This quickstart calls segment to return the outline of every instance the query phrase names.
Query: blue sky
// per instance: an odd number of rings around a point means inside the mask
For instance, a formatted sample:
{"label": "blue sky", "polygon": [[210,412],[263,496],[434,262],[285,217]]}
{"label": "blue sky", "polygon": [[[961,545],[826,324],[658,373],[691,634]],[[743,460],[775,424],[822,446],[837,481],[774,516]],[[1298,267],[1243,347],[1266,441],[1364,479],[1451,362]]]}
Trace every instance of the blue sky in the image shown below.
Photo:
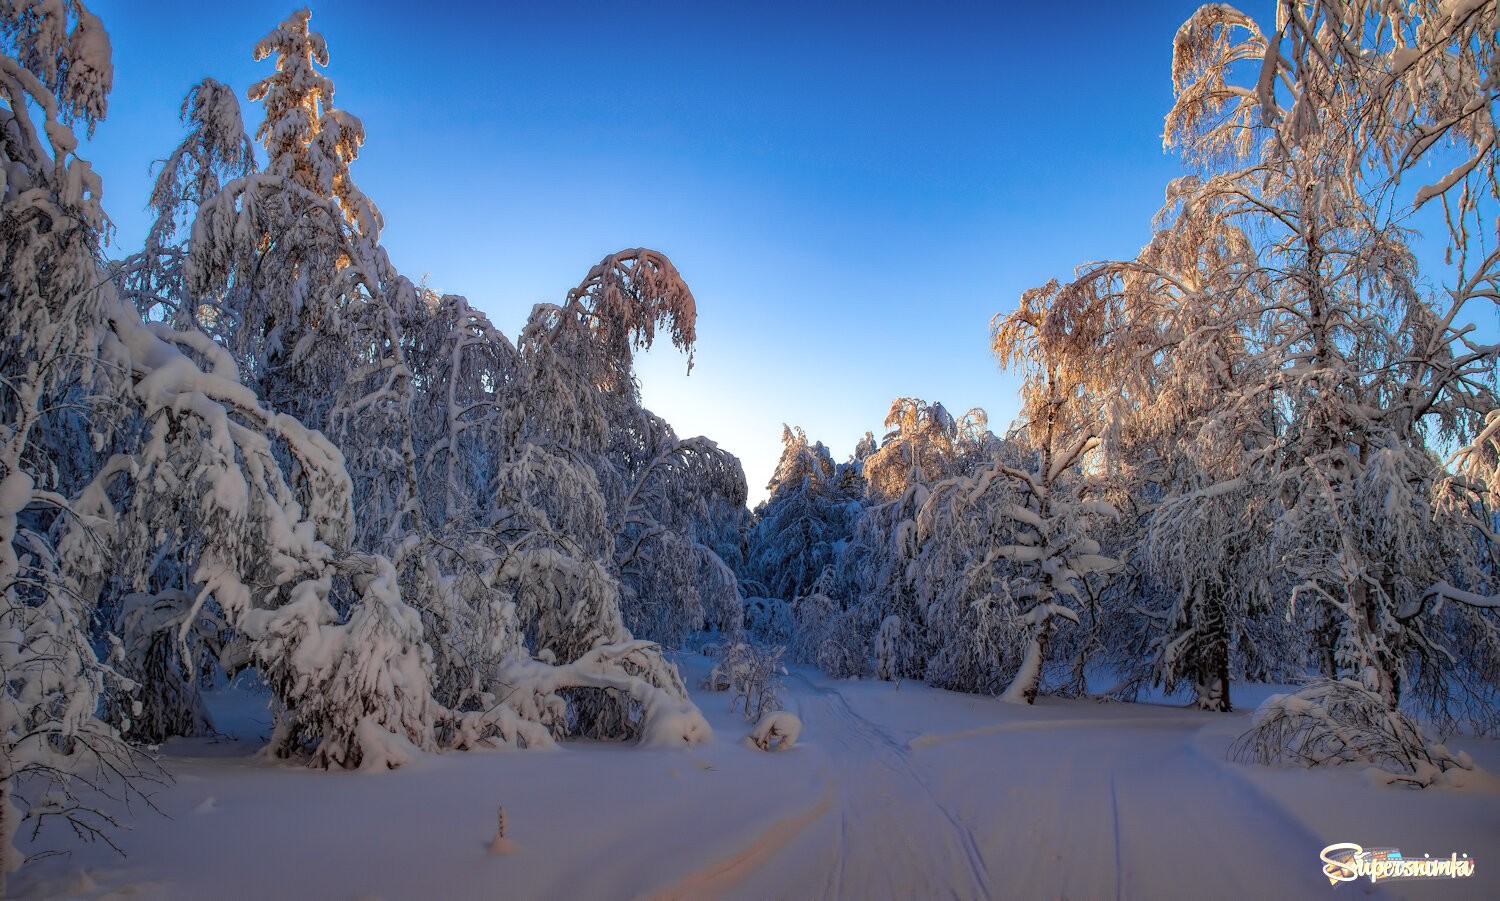
{"label": "blue sky", "polygon": [[[963,2],[861,3],[391,4],[365,1],[312,4],[312,26],[328,39],[336,105],[363,119],[368,141],[352,172],[386,217],[384,241],[397,268],[441,291],[463,294],[513,338],[533,303],[559,300],[605,253],[642,245],[668,253],[695,292],[699,313],[696,367],[666,347],[644,356],[638,367],[646,403],[684,435],[705,434],[742,458],[754,500],[761,498],[780,449],[781,424],[800,425],[844,459],[899,395],[941,401],[955,411],[982,406],[1002,433],[1017,411],[1017,379],[999,370],[988,351],[990,317],[1013,309],[1020,293],[1091,260],[1134,255],[1178,165],[1161,151],[1162,118],[1170,104],[1170,39],[1196,2],[1035,4]],[[261,115],[243,92],[274,65],[251,61],[251,47],[295,7],[264,3],[100,2],[90,4],[111,34],[116,72],[110,111],[84,154],[104,176],[105,206],[118,227],[113,256],[135,251],[144,235],[151,166],[181,140],[178,105],[193,82],[210,75],[236,88],[252,132]]]}

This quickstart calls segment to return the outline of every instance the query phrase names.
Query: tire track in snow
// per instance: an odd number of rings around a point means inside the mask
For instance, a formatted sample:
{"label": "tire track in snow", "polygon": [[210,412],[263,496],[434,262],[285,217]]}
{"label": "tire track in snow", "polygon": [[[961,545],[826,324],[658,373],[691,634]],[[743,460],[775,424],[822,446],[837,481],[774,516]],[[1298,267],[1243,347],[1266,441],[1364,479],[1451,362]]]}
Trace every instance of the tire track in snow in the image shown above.
{"label": "tire track in snow", "polygon": [[1117,900],[1123,898],[1123,888],[1124,872],[1123,859],[1121,851],[1121,832],[1119,812],[1119,800],[1115,772],[1111,769],[1109,781],[1110,799],[1115,860],[1115,896]]}
{"label": "tire track in snow", "polygon": [[838,823],[837,838],[837,866],[834,871],[832,888],[828,896],[838,898],[846,879],[845,871],[848,859],[847,848],[848,818],[847,811],[841,807]]}
{"label": "tire track in snow", "polygon": [[795,677],[808,690],[799,700],[800,716],[809,723],[810,733],[840,746],[839,765],[831,774],[841,809],[833,897],[926,897],[941,886],[947,895],[959,898],[986,898],[994,895],[991,878],[971,829],[940,800],[909,757],[911,749],[853,710],[839,691],[815,685],[800,673]]}
{"label": "tire track in snow", "polygon": [[1107,721],[1097,731],[1076,728],[995,730],[984,736],[983,755],[962,745],[942,743],[933,753],[948,755],[933,763],[957,768],[957,782],[977,774],[976,759],[1007,760],[1005,773],[988,784],[992,800],[972,825],[988,853],[991,870],[1006,873],[1003,896],[1140,899],[1189,897],[1315,899],[1326,896],[1327,882],[1318,883],[1317,850],[1329,842],[1297,820],[1255,796],[1241,776],[1193,746],[1205,720],[1179,722],[1142,718],[1131,726]]}
{"label": "tire track in snow", "polygon": [[1203,749],[1206,716],[1142,709],[1133,716],[1028,713],[1025,719],[897,741],[876,721],[857,713],[846,692],[795,672],[788,680],[788,704],[806,721],[806,747],[820,756],[840,817],[822,820],[727,894],[736,898],[1033,898],[1054,897],[1130,899],[1184,897],[1315,899],[1326,897],[1327,887],[1315,865],[1317,850],[1329,840],[1263,795],[1256,785]]}

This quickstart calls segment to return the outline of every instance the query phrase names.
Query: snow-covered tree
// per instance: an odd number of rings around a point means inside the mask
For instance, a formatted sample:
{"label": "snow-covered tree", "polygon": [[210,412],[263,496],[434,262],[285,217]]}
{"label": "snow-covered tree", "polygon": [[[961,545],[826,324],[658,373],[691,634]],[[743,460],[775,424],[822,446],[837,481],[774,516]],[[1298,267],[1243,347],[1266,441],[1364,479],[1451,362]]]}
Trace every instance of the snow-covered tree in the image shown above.
{"label": "snow-covered tree", "polygon": [[721,524],[744,506],[746,491],[743,471],[737,459],[703,436],[679,440],[667,422],[641,409],[634,428],[615,428],[612,455],[627,491],[612,524],[616,537],[615,563],[621,579],[623,612],[631,632],[675,645],[710,620],[731,636],[739,630],[743,616],[735,571],[722,554],[736,555],[737,538],[725,548]]}
{"label": "snow-covered tree", "polygon": [[1114,661],[1134,683],[1150,679],[1172,689],[1185,680],[1194,686],[1198,705],[1206,709],[1229,710],[1228,687],[1236,643],[1254,631],[1250,624],[1268,619],[1273,606],[1269,563],[1260,555],[1269,542],[1268,488],[1256,463],[1274,439],[1279,418],[1267,394],[1256,389],[1265,379],[1265,361],[1243,323],[1272,303],[1253,243],[1222,197],[1204,191],[1197,175],[1173,181],[1153,239],[1134,260],[1089,265],[1059,291],[1077,298],[1072,305],[1096,311],[1100,336],[1094,364],[1112,386],[1105,400],[1104,456],[1095,479],[1125,509],[1134,510],[1134,527],[1117,531],[1115,553],[1131,567],[1125,595],[1115,597],[1125,618],[1138,609],[1150,620],[1145,648],[1133,647]]}
{"label": "snow-covered tree", "polygon": [[[612,737],[642,734],[660,741],[660,724],[669,720],[685,731],[677,739],[692,740],[707,731],[676,671],[652,644],[632,641],[621,612],[620,568],[645,566],[640,545],[670,533],[681,543],[693,534],[654,505],[670,506],[672,490],[692,490],[681,480],[714,472],[721,474],[701,487],[705,495],[723,491],[743,498],[743,476],[738,463],[707,442],[679,442],[659,432],[649,452],[635,445],[636,467],[616,470],[608,451],[619,446],[611,423],[660,421],[631,415],[640,408],[631,368],[634,349],[651,345],[657,329],[665,325],[675,346],[691,352],[696,311],[692,295],[669,259],[643,248],[608,256],[558,305],[538,304],[517,342],[523,375],[514,396],[513,432],[497,468],[498,489],[490,529],[506,543],[493,582],[508,591],[532,652],[563,663],[594,659],[605,646],[629,648],[628,659],[606,655],[590,668],[618,661],[617,681],[632,686],[557,683],[570,718],[570,731]],[[718,589],[738,593],[710,550],[695,542],[696,558],[721,579]],[[663,563],[653,573],[672,590],[683,592],[698,572],[666,571]]]}
{"label": "snow-covered tree", "polygon": [[1101,445],[1100,399],[1107,383],[1107,372],[1096,357],[1104,341],[1102,312],[1096,297],[1063,290],[1054,282],[1024,294],[1017,311],[994,320],[992,347],[1003,365],[1021,365],[1026,377],[1023,392],[1024,443],[1031,450],[1026,466],[1012,466],[999,457],[978,476],[956,481],[931,502],[952,511],[980,502],[999,487],[997,522],[967,578],[990,581],[997,597],[1016,605],[1016,612],[1029,628],[1025,654],[1002,699],[1015,702],[1034,703],[1059,619],[1079,623],[1077,609],[1091,575],[1115,569],[1116,561],[1100,554],[1100,544],[1088,535],[1090,518],[1116,515],[1111,506],[1087,495],[1083,473],[1089,457]]}
{"label": "snow-covered tree", "polygon": [[714,691],[724,691],[730,695],[729,711],[733,712],[738,706],[746,719],[757,723],[765,715],[782,708],[779,692],[783,689],[778,676],[786,672],[781,659],[785,649],[780,646],[759,646],[745,641],[736,641],[720,648],[718,654],[719,658],[706,680],[704,687]]}
{"label": "snow-covered tree", "polygon": [[847,598],[847,608],[836,628],[845,633],[863,634],[868,651],[857,658],[862,672],[867,658],[874,657],[876,675],[886,679],[925,678],[944,687],[976,688],[957,672],[972,673],[976,669],[958,662],[948,638],[957,634],[935,619],[933,600],[966,564],[972,551],[960,541],[942,546],[959,556],[927,568],[935,578],[920,581],[915,578],[919,558],[931,561],[941,553],[929,547],[918,529],[918,517],[936,483],[972,473],[996,451],[998,442],[987,428],[985,412],[973,408],[957,419],[940,403],[905,397],[893,400],[884,422],[886,432],[877,448],[871,435],[856,454],[867,482],[867,498],[851,536],[838,557],[839,593]]}
{"label": "snow-covered tree", "polygon": [[842,544],[848,539],[864,486],[858,469],[850,464],[835,464],[828,449],[820,442],[810,442],[801,428],[783,427],[783,451],[768,486],[771,495],[756,509],[756,520],[750,535],[746,575],[770,597],[790,602],[808,593],[827,567],[833,566]]}
{"label": "snow-covered tree", "polygon": [[[405,748],[433,746],[429,653],[414,611],[400,603],[386,560],[348,551],[352,532],[351,488],[342,455],[325,437],[284,414],[271,413],[238,379],[229,353],[202,334],[139,321],[133,308],[122,306],[111,318],[114,338],[106,356],[129,381],[130,402],[138,406],[141,425],[139,444],[113,456],[83,493],[93,531],[107,536],[102,545],[119,559],[125,589],[146,595],[158,627],[172,628],[182,648],[175,665],[191,670],[197,662],[188,639],[201,633],[207,615],[239,640],[219,638],[216,657],[225,670],[255,664],[285,706],[270,751],[280,755],[302,755],[322,765],[371,765],[371,761],[399,762]],[[90,547],[86,534],[76,539],[79,549]],[[127,661],[141,648],[124,647]]]}
{"label": "snow-covered tree", "polygon": [[[251,87],[250,98],[262,102],[266,113],[254,136],[265,144],[266,167],[224,183],[216,193],[199,201],[183,273],[187,294],[214,299],[215,336],[230,349],[248,383],[274,410],[289,413],[313,428],[324,428],[334,399],[329,375],[346,373],[350,362],[348,341],[363,300],[379,295],[391,272],[377,244],[382,221],[378,210],[353,182],[348,169],[365,137],[359,119],[333,106],[333,82],[316,67],[329,62],[326,41],[309,27],[309,12],[304,8],[291,16],[255,45],[255,59],[275,56],[276,72]],[[223,135],[229,116],[220,101],[211,120],[217,147],[233,140]],[[380,360],[355,357],[355,365],[382,369]]]}
{"label": "snow-covered tree", "polygon": [[[1282,504],[1272,546],[1294,574],[1293,599],[1324,607],[1336,628],[1329,665],[1358,679],[1393,710],[1403,696],[1406,659],[1431,647],[1431,638],[1407,615],[1455,560],[1440,536],[1464,529],[1432,501],[1432,489],[1445,476],[1426,441],[1464,439],[1495,400],[1485,381],[1496,351],[1465,339],[1458,314],[1476,297],[1493,296],[1497,257],[1469,227],[1494,234],[1475,192],[1493,190],[1495,116],[1491,89],[1483,87],[1493,57],[1495,4],[1350,5],[1283,3],[1274,35],[1229,7],[1205,7],[1179,31],[1173,65],[1179,99],[1168,119],[1167,140],[1210,171],[1200,191],[1224,205],[1224,214],[1258,230],[1260,266],[1274,304],[1250,312],[1241,327],[1257,339],[1266,376],[1260,386],[1286,416],[1264,465],[1265,483]],[[1443,299],[1422,294],[1403,228],[1413,208],[1444,197],[1458,267]],[[1463,158],[1449,176],[1413,191],[1401,181],[1445,144]],[[1239,60],[1258,60],[1260,77],[1253,88],[1234,85]]]}
{"label": "snow-covered tree", "polygon": [[914,484],[931,485],[946,478],[971,471],[994,451],[994,437],[988,430],[984,410],[972,409],[957,419],[940,403],[930,403],[918,398],[903,397],[893,400],[884,423],[887,432],[879,445],[861,457],[869,495],[873,504],[897,499]]}
{"label": "snow-covered tree", "polygon": [[0,694],[0,881],[23,862],[13,843],[23,820],[63,819],[85,836],[105,836],[111,816],[78,799],[77,784],[94,785],[110,795],[120,790],[116,778],[137,775],[140,766],[117,732],[95,716],[112,674],[88,641],[89,609],[78,569],[63,534],[79,504],[72,495],[85,479],[96,433],[86,400],[108,376],[98,358],[107,334],[110,300],[94,258],[107,223],[99,203],[100,179],[75,153],[79,142],[70,123],[81,123],[89,132],[104,113],[112,76],[109,42],[97,18],[79,3],[9,3],[0,12],[0,142],[0,352],[0,631],[0,666],[5,688]]}
{"label": "snow-covered tree", "polygon": [[[884,489],[895,493],[882,502],[871,503],[860,511],[851,536],[838,556],[836,593],[845,598],[848,606],[835,621],[824,617],[809,618],[813,636],[819,627],[829,632],[822,641],[832,645],[821,655],[830,660],[847,659],[852,673],[863,674],[873,656],[876,675],[883,679],[926,678],[930,654],[927,612],[912,578],[912,566],[923,550],[916,527],[919,512],[930,495],[931,483],[920,477],[921,469],[907,468],[905,474],[919,476],[907,484],[888,482]],[[959,687],[941,678],[934,682],[947,687]],[[827,653],[835,647],[841,652],[835,655]],[[855,644],[851,639],[856,635],[862,640]]]}
{"label": "snow-covered tree", "polygon": [[226,181],[247,176],[254,170],[254,147],[243,127],[239,103],[231,88],[207,77],[190,89],[180,108],[181,120],[191,126],[188,136],[161,162],[148,204],[155,215],[141,251],[122,262],[116,277],[123,296],[135,303],[144,318],[170,322],[177,328],[195,328],[210,334],[223,334],[230,325],[221,321],[218,306],[196,303],[186,288],[184,268],[189,234],[198,206],[216,196]]}

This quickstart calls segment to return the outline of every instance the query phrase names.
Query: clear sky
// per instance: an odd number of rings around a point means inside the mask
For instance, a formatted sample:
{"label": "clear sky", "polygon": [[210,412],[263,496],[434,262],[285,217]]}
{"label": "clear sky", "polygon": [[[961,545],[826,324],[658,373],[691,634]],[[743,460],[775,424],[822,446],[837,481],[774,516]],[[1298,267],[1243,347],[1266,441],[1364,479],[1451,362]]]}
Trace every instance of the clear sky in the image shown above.
{"label": "clear sky", "polygon": [[[956,412],[982,406],[1002,433],[1017,411],[1017,379],[999,371],[988,351],[990,318],[1014,308],[1020,293],[1091,260],[1131,256],[1148,239],[1150,221],[1179,165],[1161,150],[1162,119],[1170,104],[1171,38],[1197,2],[774,2],[418,4],[339,0],[312,4],[312,27],[328,39],[336,105],[363,119],[368,141],[351,171],[385,216],[384,243],[399,270],[443,292],[463,294],[513,338],[534,302],[557,301],[609,251],[645,245],[669,254],[694,291],[699,307],[697,364],[688,377],[683,357],[665,346],[639,361],[645,402],[684,435],[705,434],[743,459],[754,504],[779,456],[782,424],[800,425],[843,459],[866,429],[877,432],[893,397],[939,400]],[[181,139],[178,105],[192,83],[209,75],[236,88],[251,132],[262,116],[243,92],[274,65],[250,59],[253,44],[295,8],[290,3],[90,2],[111,35],[116,73],[109,114],[83,154],[103,173],[105,206],[118,227],[113,256],[135,251],[144,236],[151,166]],[[1259,0],[1246,9],[1264,21],[1272,4]]]}

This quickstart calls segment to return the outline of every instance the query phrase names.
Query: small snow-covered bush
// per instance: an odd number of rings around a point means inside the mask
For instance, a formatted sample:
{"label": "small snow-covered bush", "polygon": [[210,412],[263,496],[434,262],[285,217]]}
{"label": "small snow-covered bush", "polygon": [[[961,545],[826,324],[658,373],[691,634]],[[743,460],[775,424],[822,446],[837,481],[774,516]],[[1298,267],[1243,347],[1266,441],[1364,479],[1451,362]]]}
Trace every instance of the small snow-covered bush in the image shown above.
{"label": "small snow-covered bush", "polygon": [[743,703],[743,711],[747,719],[754,721],[766,714],[781,709],[779,694],[781,684],[776,675],[786,672],[781,660],[785,650],[783,646],[759,646],[744,642],[737,642],[724,648],[719,660],[703,684],[707,690],[731,692],[730,712]]}
{"label": "small snow-covered bush", "polygon": [[797,739],[800,735],[802,723],[796,715],[786,711],[775,711],[763,716],[752,731],[749,738],[762,751],[781,750],[788,750],[794,747]]}
{"label": "small snow-covered bush", "polygon": [[758,641],[785,645],[795,637],[796,624],[790,604],[783,599],[751,596],[743,599],[744,627],[751,637]]}
{"label": "small snow-covered bush", "polygon": [[1453,755],[1441,744],[1427,742],[1419,728],[1402,713],[1389,707],[1378,694],[1354,679],[1314,681],[1292,693],[1270,696],[1256,711],[1253,728],[1240,737],[1230,749],[1235,760],[1265,764],[1293,762],[1309,767],[1355,763],[1374,764],[1391,775],[1387,782],[1405,782],[1421,788],[1442,780],[1444,773],[1452,769],[1472,770],[1474,765],[1466,754]]}
{"label": "small snow-covered bush", "polygon": [[836,678],[865,675],[869,671],[870,635],[874,630],[869,608],[858,604],[842,610],[839,602],[823,591],[816,592],[797,598],[793,605],[797,624],[797,638],[793,649],[796,659],[815,664],[827,674]]}
{"label": "small snow-covered bush", "polygon": [[275,610],[251,610],[240,617],[240,628],[253,639],[257,665],[286,709],[277,719],[273,738],[263,753],[271,757],[305,757],[317,768],[395,768],[411,760],[415,752],[435,750],[433,738],[437,706],[431,701],[431,650],[423,640],[419,613],[401,600],[394,567],[385,557],[350,553],[338,565],[359,597],[347,621],[340,624],[328,599],[330,579],[305,580],[291,591],[292,600]]}

